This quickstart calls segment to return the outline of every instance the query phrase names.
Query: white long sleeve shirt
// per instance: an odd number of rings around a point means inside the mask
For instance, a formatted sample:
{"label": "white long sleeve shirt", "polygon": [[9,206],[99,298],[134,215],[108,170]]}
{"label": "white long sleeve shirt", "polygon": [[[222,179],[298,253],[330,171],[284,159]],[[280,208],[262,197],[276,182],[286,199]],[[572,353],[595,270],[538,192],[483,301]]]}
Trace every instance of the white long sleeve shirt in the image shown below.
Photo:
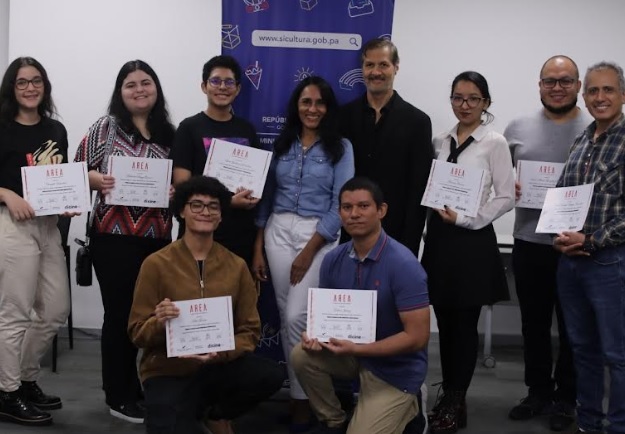
{"label": "white long sleeve shirt", "polygon": [[[456,222],[457,226],[475,230],[483,228],[513,208],[515,201],[515,181],[511,156],[508,144],[504,136],[481,124],[471,134],[474,140],[458,157],[457,164],[466,167],[473,167],[485,170],[485,182],[478,213],[475,217],[458,214]],[[457,124],[451,131],[436,136],[433,141],[438,160],[446,161],[450,153],[450,144],[452,136],[459,148],[460,144],[457,138]]]}

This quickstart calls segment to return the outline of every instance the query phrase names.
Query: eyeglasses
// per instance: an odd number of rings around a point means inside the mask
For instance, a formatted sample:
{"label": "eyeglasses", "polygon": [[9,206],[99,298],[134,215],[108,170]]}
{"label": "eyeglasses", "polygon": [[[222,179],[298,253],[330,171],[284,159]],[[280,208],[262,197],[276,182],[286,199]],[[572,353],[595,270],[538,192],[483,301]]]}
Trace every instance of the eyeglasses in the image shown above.
{"label": "eyeglasses", "polygon": [[544,78],[540,80],[544,88],[551,89],[555,87],[559,83],[562,88],[565,89],[571,88],[575,84],[577,80],[574,78],[568,77],[564,77],[559,79],[551,78]]}
{"label": "eyeglasses", "polygon": [[235,79],[230,78],[222,79],[218,77],[212,77],[207,80],[211,87],[217,88],[224,84],[226,88],[230,89],[236,87],[237,83]]}
{"label": "eyeglasses", "polygon": [[456,107],[460,107],[466,102],[469,108],[474,108],[478,106],[482,100],[485,100],[485,98],[474,96],[468,98],[464,98],[460,96],[451,96],[450,99],[452,106]]}
{"label": "eyeglasses", "polygon": [[15,85],[15,87],[19,90],[23,90],[27,89],[29,84],[32,84],[34,88],[41,88],[44,84],[44,80],[40,77],[36,77],[30,80],[24,79],[20,79],[16,80]]}
{"label": "eyeglasses", "polygon": [[221,209],[220,204],[215,202],[205,203],[201,201],[189,201],[187,203],[192,213],[199,214],[203,212],[205,208],[208,210],[209,215],[217,215],[221,213]]}

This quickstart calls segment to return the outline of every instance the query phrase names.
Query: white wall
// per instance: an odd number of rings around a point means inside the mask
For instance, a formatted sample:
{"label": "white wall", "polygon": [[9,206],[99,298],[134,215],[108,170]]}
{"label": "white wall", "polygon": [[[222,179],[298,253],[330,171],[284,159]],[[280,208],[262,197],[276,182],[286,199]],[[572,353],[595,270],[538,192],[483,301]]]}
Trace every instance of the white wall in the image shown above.
{"label": "white wall", "polygon": [[[12,0],[10,11],[10,35],[9,58],[27,55],[37,58],[48,71],[53,88],[53,94],[61,119],[68,130],[70,146],[69,155],[73,156],[79,142],[91,124],[105,113],[119,67],[128,60],[139,58],[149,63],[159,75],[173,119],[176,124],[185,117],[205,108],[205,96],[200,92],[201,70],[204,62],[214,55],[220,54],[221,4],[218,0],[108,0],[101,2],[77,0]],[[98,287],[84,288],[73,285],[73,314],[75,327],[99,328],[102,321],[102,309]],[[84,235],[85,220],[77,217],[72,224],[70,239]],[[72,261],[74,260],[76,245],[72,243]]]}
{"label": "white wall", "polygon": [[9,12],[10,0],[0,0],[0,71],[4,72],[8,64],[9,35]]}
{"label": "white wall", "polygon": [[[396,0],[393,38],[400,51],[401,63],[395,86],[405,99],[422,109],[431,116],[435,134],[449,129],[455,122],[448,101],[451,81],[456,74],[472,68],[484,74],[489,81],[493,98],[492,112],[496,115],[494,127],[501,132],[512,118],[540,108],[537,85],[539,69],[546,58],[560,53],[572,56],[583,71],[589,64],[606,59],[625,65],[625,28],[622,24],[625,8],[623,0],[528,0],[515,2],[496,0]],[[90,124],[104,113],[118,69],[127,59],[140,58],[151,64],[159,75],[175,123],[204,108],[205,101],[199,89],[202,63],[220,51],[221,0],[109,0],[101,2],[78,0],[12,0],[10,4],[9,59],[22,55],[33,55],[48,69],[54,87],[53,94],[63,121],[68,129],[71,155]],[[102,315],[98,289],[74,287],[74,319],[76,327],[99,327]],[[496,333],[519,334],[518,308],[502,306],[496,309],[494,329]],[[497,225],[499,234],[510,234],[512,217],[507,215]],[[0,67],[2,63],[3,24],[1,20],[4,0],[0,0]],[[83,221],[72,224],[72,238],[82,234]]]}

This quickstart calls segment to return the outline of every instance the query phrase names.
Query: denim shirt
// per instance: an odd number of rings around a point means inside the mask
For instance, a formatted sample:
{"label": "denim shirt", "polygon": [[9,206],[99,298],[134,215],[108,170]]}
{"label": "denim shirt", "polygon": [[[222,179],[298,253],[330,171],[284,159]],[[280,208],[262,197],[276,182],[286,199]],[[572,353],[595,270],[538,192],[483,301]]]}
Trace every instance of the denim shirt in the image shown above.
{"label": "denim shirt", "polygon": [[338,162],[333,165],[330,157],[324,150],[320,141],[315,142],[305,153],[299,137],[285,154],[272,159],[263,196],[258,208],[256,223],[257,227],[265,227],[271,213],[294,213],[303,217],[319,217],[316,231],[327,241],[333,241],[337,239],[341,223],[338,211],[339,192],[344,183],[354,176],[354,159],[352,145],[346,138],[341,141],[344,148],[344,154]]}

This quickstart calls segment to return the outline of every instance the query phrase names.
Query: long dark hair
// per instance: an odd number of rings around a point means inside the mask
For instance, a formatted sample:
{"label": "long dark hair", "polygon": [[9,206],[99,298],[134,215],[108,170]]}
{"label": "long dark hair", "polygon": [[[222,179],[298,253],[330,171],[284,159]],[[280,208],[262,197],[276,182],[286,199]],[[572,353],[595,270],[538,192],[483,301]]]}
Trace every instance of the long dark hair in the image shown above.
{"label": "long dark hair", "polygon": [[302,129],[302,123],[299,115],[298,106],[298,102],[302,92],[308,86],[313,85],[317,87],[326,106],[326,113],[321,120],[318,129],[318,133],[322,143],[323,149],[330,155],[332,163],[335,164],[343,157],[344,150],[341,140],[338,123],[338,103],[332,88],[328,82],[322,78],[317,76],[309,76],[300,81],[293,91],[288,102],[286,122],[283,130],[274,143],[274,153],[275,157],[285,154],[290,148],[292,143],[296,140]]}
{"label": "long dark hair", "polygon": [[57,112],[51,96],[52,87],[45,69],[37,60],[31,57],[18,57],[9,65],[3,77],[0,87],[0,123],[7,124],[11,122],[17,117],[19,110],[19,106],[15,94],[15,82],[20,68],[28,66],[32,66],[38,70],[44,83],[43,91],[44,91],[43,99],[37,108],[38,112],[41,117],[51,117]]}
{"label": "long dark hair", "polygon": [[171,122],[160,81],[154,70],[145,62],[141,60],[133,60],[125,63],[119,71],[109,105],[108,113],[115,117],[120,126],[128,133],[138,133],[132,121],[132,116],[123,102],[121,91],[122,86],[125,79],[129,74],[138,70],[143,71],[151,77],[155,84],[157,91],[157,96],[155,104],[148,117],[147,123],[147,127],[151,135],[152,140],[162,146],[170,147],[172,143],[175,129]]}

